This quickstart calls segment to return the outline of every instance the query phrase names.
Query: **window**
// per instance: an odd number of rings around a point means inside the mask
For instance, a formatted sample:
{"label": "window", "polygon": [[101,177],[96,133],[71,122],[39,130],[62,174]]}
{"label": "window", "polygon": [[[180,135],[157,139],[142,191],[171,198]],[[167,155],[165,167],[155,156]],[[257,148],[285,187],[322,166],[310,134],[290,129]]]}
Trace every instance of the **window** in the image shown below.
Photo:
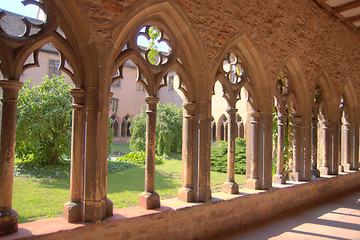
{"label": "window", "polygon": [[121,87],[121,83],[119,78],[118,80],[116,80],[112,83],[112,87],[116,88],[120,88]]}
{"label": "window", "polygon": [[173,91],[174,89],[174,76],[170,76],[168,79],[167,88],[168,86],[168,91]]}
{"label": "window", "polygon": [[59,70],[60,66],[60,61],[53,60],[49,60],[49,75],[50,77],[54,75],[57,76],[61,75],[61,71]]}

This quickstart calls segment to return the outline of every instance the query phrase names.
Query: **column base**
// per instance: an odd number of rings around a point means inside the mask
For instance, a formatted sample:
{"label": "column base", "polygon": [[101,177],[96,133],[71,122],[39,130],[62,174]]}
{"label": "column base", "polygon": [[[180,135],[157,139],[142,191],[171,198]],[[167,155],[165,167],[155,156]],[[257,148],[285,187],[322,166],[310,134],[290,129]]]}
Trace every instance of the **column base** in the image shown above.
{"label": "column base", "polygon": [[343,165],[339,165],[339,172],[344,172],[344,170],[345,170]]}
{"label": "column base", "polygon": [[311,172],[312,176],[318,178],[320,178],[320,171],[317,169],[312,169]]}
{"label": "column base", "polygon": [[286,177],[282,174],[275,174],[273,177],[273,183],[276,184],[286,184]]}
{"label": "column base", "polygon": [[249,178],[251,179],[246,180],[245,185],[245,187],[250,189],[257,190],[261,190],[261,185],[259,179],[255,179]]}
{"label": "column base", "polygon": [[155,191],[153,192],[144,192],[139,195],[139,206],[146,209],[155,209],[160,207],[160,196]]}
{"label": "column base", "polygon": [[5,212],[0,212],[0,235],[3,235],[9,233],[16,232],[18,229],[18,214],[16,210],[12,209]]}
{"label": "column base", "polygon": [[343,166],[345,171],[347,171],[351,170],[351,165],[348,163],[344,163]]}
{"label": "column base", "polygon": [[178,194],[178,200],[185,202],[195,202],[195,200],[194,191],[190,188],[182,187],[184,188],[179,189]]}
{"label": "column base", "polygon": [[82,211],[82,206],[81,202],[73,202],[69,201],[63,205],[63,218],[64,218],[69,222],[67,223],[72,223],[79,222],[83,220]]}
{"label": "column base", "polygon": [[297,182],[301,181],[301,177],[300,172],[292,172],[290,175],[290,180],[293,181]]}
{"label": "column base", "polygon": [[329,175],[329,168],[327,167],[321,167],[320,170],[320,175]]}
{"label": "column base", "polygon": [[239,192],[239,187],[237,183],[235,182],[225,182],[222,188],[222,190],[224,193],[233,194],[238,194]]}
{"label": "column base", "polygon": [[110,217],[113,216],[113,202],[108,198],[105,199],[106,205],[106,217]]}

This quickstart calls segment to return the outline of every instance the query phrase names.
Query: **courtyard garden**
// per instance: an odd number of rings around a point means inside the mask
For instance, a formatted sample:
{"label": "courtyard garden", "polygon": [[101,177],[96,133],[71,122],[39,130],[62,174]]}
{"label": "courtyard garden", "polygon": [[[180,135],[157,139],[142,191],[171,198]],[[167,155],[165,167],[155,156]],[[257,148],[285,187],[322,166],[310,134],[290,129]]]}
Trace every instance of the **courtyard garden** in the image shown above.
{"label": "courtyard garden", "polygon": [[[17,160],[15,164],[14,190],[13,201],[13,208],[17,210],[19,214],[19,221],[22,223],[39,219],[44,218],[61,216],[63,204],[69,201],[70,188],[69,185],[70,180],[69,176],[70,162],[65,160],[62,164],[43,166]],[[109,161],[108,168],[108,197],[114,202],[114,208],[119,208],[133,206],[137,205],[138,200],[138,196],[144,189],[144,167],[140,166],[121,163],[116,161]],[[156,165],[156,190],[163,199],[173,198],[177,197],[177,193],[181,186],[181,154],[173,154],[166,157],[163,162]],[[211,171],[211,187],[213,192],[221,191],[221,188],[226,179],[226,173]],[[130,151],[129,144],[112,144],[112,151]],[[245,181],[245,175],[236,174],[236,181],[242,186]]]}

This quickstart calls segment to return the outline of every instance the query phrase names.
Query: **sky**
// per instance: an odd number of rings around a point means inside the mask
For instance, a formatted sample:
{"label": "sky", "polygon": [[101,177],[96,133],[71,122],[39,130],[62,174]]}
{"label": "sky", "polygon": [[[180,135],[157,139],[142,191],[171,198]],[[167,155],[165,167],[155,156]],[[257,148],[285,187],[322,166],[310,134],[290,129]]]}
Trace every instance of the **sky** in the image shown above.
{"label": "sky", "polygon": [[21,0],[0,0],[0,9],[2,9],[32,18],[36,18],[37,17],[38,7],[34,5],[29,5],[25,7],[21,2]]}

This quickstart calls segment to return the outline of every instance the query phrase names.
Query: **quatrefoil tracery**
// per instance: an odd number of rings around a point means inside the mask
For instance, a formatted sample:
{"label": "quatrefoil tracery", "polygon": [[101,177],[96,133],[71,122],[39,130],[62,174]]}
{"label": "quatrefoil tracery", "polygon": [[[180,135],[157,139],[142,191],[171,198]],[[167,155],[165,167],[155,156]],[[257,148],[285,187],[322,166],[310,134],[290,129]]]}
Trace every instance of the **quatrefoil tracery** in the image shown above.
{"label": "quatrefoil tracery", "polygon": [[227,78],[231,83],[236,84],[240,83],[245,78],[246,78],[244,69],[242,65],[242,62],[238,56],[234,53],[229,53],[225,55],[225,59],[223,61],[223,69]]}
{"label": "quatrefoil tracery", "polygon": [[172,51],[169,40],[162,30],[157,27],[153,26],[143,26],[140,30],[137,36],[137,43],[138,49],[143,57],[147,61],[153,65],[158,66],[166,64],[170,55]]}
{"label": "quatrefoil tracery", "polygon": [[[47,24],[47,20],[42,21],[40,20],[30,20],[26,17],[23,17],[20,19],[23,24],[24,29],[22,33],[13,32],[13,31],[14,30],[10,29],[3,28],[2,24],[0,24],[0,34],[1,34],[7,37],[21,39],[28,38],[34,35],[36,35],[44,29],[46,24]],[[45,7],[43,3],[33,0],[25,0],[21,2],[25,6],[32,4],[30,5],[36,5],[42,12],[43,10],[45,17],[46,15],[44,8],[45,10]],[[11,18],[11,16],[9,16],[2,10],[0,10],[0,22],[5,21],[7,17]],[[14,21],[14,19],[8,19],[8,21]]]}

